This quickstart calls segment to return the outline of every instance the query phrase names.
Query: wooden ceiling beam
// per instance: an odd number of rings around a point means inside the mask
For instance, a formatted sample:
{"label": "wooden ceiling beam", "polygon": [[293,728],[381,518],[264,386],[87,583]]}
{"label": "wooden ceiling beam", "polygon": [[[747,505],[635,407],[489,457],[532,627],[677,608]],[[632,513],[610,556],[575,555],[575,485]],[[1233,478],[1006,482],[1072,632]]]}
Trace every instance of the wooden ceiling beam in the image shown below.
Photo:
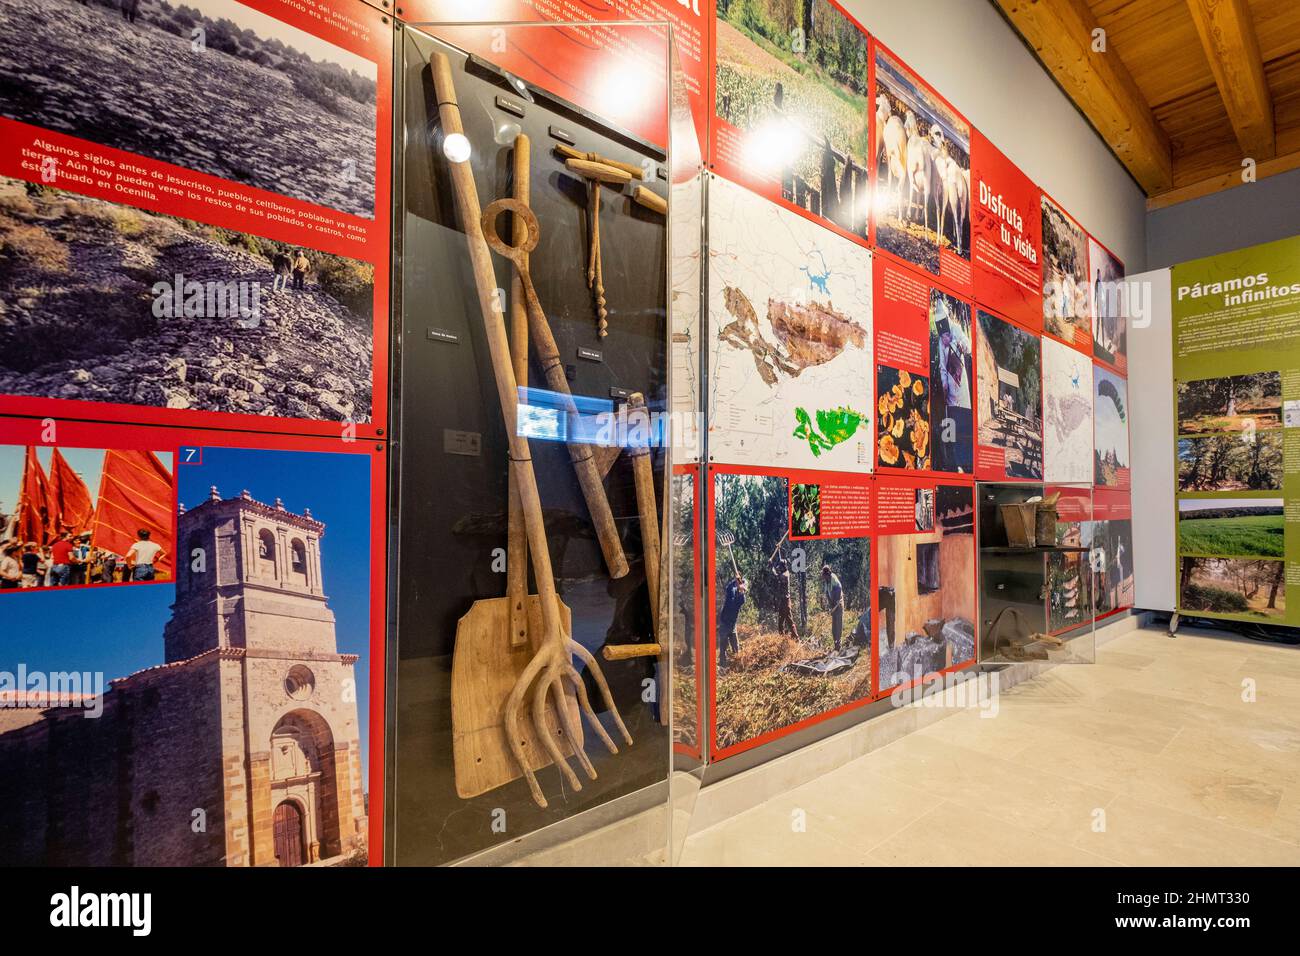
{"label": "wooden ceiling beam", "polygon": [[1094,32],[1101,28],[1084,0],[994,0],[1072,101],[1080,109],[1149,196],[1165,192],[1173,187],[1172,153],[1170,141],[1117,52],[1108,43],[1104,52],[1094,52]]}
{"label": "wooden ceiling beam", "polygon": [[1265,75],[1263,61],[1253,19],[1246,0],[1186,0],[1217,86],[1244,157],[1261,162],[1274,158],[1277,153],[1272,100]]}
{"label": "wooden ceiling beam", "polygon": [[[1233,167],[1217,175],[1151,196],[1147,201],[1147,211],[1152,211],[1249,184],[1242,176],[1241,168]],[[1255,171],[1256,181],[1300,168],[1300,150],[1259,163]]]}

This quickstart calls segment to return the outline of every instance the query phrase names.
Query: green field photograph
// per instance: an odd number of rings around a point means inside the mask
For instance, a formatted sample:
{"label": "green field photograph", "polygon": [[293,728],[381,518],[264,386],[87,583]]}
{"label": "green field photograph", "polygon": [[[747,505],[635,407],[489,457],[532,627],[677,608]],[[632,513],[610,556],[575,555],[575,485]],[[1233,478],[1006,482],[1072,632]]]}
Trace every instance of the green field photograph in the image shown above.
{"label": "green field photograph", "polygon": [[1253,498],[1231,499],[1186,499],[1179,501],[1178,541],[1180,555],[1260,557],[1279,558],[1284,557],[1284,525],[1283,502],[1282,498]]}

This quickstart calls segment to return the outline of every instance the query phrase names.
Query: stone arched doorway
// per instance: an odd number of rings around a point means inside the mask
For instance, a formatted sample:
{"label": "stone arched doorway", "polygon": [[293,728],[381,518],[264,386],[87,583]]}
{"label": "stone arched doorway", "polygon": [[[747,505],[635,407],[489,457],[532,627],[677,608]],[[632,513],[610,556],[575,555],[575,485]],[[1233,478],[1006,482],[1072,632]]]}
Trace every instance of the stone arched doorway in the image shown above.
{"label": "stone arched doorway", "polygon": [[298,804],[292,800],[284,800],[276,808],[273,816],[274,846],[275,856],[279,865],[283,867],[299,866],[307,861],[304,833],[304,816]]}
{"label": "stone arched doorway", "polygon": [[[340,784],[332,730],[319,713],[304,708],[289,712],[280,718],[271,733],[269,760],[270,807],[274,808],[271,832],[277,862],[281,864],[280,815],[297,812],[301,836],[302,862],[315,862],[342,852],[342,832],[339,809]],[[306,667],[292,670],[293,684],[286,680],[286,691],[291,696],[310,692],[315,683]],[[281,810],[287,805],[293,805],[293,810]]]}

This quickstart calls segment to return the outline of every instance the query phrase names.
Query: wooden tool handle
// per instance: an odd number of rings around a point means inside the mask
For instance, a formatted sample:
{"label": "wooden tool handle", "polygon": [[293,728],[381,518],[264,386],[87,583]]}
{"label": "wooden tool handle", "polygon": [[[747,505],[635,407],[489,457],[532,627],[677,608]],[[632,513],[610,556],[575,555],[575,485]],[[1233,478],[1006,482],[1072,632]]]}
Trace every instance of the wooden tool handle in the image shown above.
{"label": "wooden tool handle", "polygon": [[574,159],[597,163],[617,169],[627,173],[630,179],[644,180],[644,171],[642,167],[632,164],[612,159],[594,152],[584,152],[568,145],[560,144],[555,147],[556,152],[567,159]]}
{"label": "wooden tool handle", "polygon": [[[648,447],[639,447],[631,453],[644,553],[644,564],[654,632],[657,639],[661,639],[659,616],[660,536],[652,459]],[[629,434],[644,431],[648,442],[650,435],[650,419],[641,393],[633,393],[629,400]]]}
{"label": "wooden tool handle", "polygon": [[622,185],[629,183],[633,177],[625,170],[608,164],[582,159],[568,159],[565,164],[567,168],[586,178],[601,182]]}
{"label": "wooden tool handle", "polygon": [[609,661],[616,661],[644,657],[659,656],[662,652],[662,646],[656,643],[607,645],[602,650],[602,656]]}
{"label": "wooden tool handle", "polygon": [[[539,592],[544,629],[549,639],[563,639],[563,629],[546,536],[541,502],[527,439],[517,434],[517,389],[505,322],[497,303],[497,283],[490,252],[480,226],[481,208],[469,161],[456,162],[447,157],[455,202],[465,235],[488,346],[511,455],[516,464],[516,475],[532,562]],[[443,52],[435,51],[431,56],[431,66],[443,137],[464,136],[449,60]]]}
{"label": "wooden tool handle", "polygon": [[668,201],[656,193],[644,186],[637,186],[632,193],[633,200],[643,207],[662,215],[666,215],[668,211]]}
{"label": "wooden tool handle", "polygon": [[[509,500],[507,526],[507,596],[509,600],[510,645],[517,648],[528,644],[527,608],[528,550],[522,503],[518,489],[517,465],[512,461],[509,466]],[[529,353],[527,308],[520,275],[517,270],[512,279],[510,315],[510,340],[512,364],[518,387],[526,387],[528,382],[528,359]],[[513,183],[513,198],[527,206],[530,198],[530,141],[526,134],[519,134],[515,141],[512,161]],[[527,240],[527,226],[522,216],[515,216],[513,224],[513,244],[519,246]],[[526,254],[521,267],[526,268],[527,260]]]}

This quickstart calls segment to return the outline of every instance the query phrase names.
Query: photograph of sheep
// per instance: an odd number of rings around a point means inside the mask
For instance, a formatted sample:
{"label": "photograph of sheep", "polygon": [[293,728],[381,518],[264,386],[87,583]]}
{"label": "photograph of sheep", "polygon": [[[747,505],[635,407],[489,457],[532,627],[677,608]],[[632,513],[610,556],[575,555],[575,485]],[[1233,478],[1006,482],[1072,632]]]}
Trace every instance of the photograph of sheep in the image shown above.
{"label": "photograph of sheep", "polygon": [[0,115],[23,122],[365,218],[374,218],[377,64],[235,0],[140,0],[125,5],[113,0],[46,0],[0,3],[0,75],[21,78],[20,82],[0,82]]}
{"label": "photograph of sheep", "polygon": [[875,197],[872,205],[877,245],[935,275],[942,275],[940,250],[947,250],[969,263],[971,255],[970,125],[924,85],[917,76],[879,45],[875,49]]}
{"label": "photograph of sheep", "polygon": [[1180,561],[1179,610],[1185,613],[1200,613],[1229,616],[1275,623],[1286,619],[1286,602],[1285,561],[1183,556]]}
{"label": "photograph of sheep", "polygon": [[748,173],[779,182],[782,198],[865,240],[868,233],[869,179],[867,160],[869,137],[867,94],[867,35],[837,5],[826,0],[717,0],[715,116],[741,133],[741,145],[718,146],[719,156]]}
{"label": "photograph of sheep", "polygon": [[1196,380],[1177,383],[1178,434],[1187,435],[1219,434],[1279,428],[1282,424],[1281,372],[1265,371],[1256,373]]}
{"label": "photograph of sheep", "polygon": [[971,486],[942,485],[926,490],[932,494],[933,520],[930,530],[911,534],[881,534],[877,540],[878,564],[878,650],[879,688],[883,690],[974,660],[975,602],[974,490]]}
{"label": "photograph of sheep", "polygon": [[356,423],[368,422],[372,416],[374,267],[356,260],[0,176],[0,393],[7,395]]}
{"label": "photograph of sheep", "polygon": [[715,579],[712,629],[715,658],[714,726],[716,754],[871,695],[871,538],[791,539],[787,478],[722,472],[714,474]]}
{"label": "photograph of sheep", "polygon": [[977,440],[979,445],[1004,449],[1004,477],[1041,479],[1043,475],[1043,439],[1041,367],[1041,346],[1039,337],[983,311],[978,311],[979,333],[977,340],[977,382],[979,394]]}
{"label": "photograph of sheep", "polygon": [[1041,205],[1043,249],[1043,312],[1044,330],[1067,343],[1086,348],[1092,340],[1090,309],[1090,290],[1088,274],[1089,250],[1087,233],[1065,212],[1044,194]]}
{"label": "photograph of sheep", "polygon": [[1282,498],[1215,498],[1179,499],[1178,504],[1178,538],[1180,555],[1205,556],[1229,556],[1283,558],[1285,540],[1284,503]]}

